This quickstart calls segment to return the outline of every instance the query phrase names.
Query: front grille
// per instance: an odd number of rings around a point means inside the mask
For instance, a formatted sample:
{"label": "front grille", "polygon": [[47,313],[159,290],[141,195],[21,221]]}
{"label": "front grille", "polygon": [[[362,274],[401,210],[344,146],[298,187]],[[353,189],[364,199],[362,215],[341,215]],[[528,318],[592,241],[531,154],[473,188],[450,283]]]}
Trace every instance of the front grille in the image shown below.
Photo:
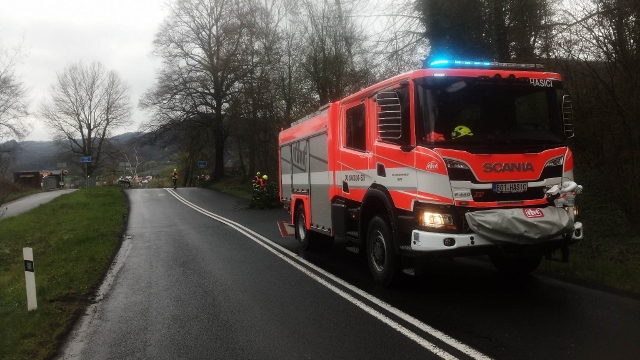
{"label": "front grille", "polygon": [[[469,181],[475,184],[481,184],[482,182],[478,180],[470,169],[448,168],[448,172],[450,180],[455,181]],[[541,181],[545,179],[559,177],[563,177],[563,164],[558,166],[549,166],[545,167],[541,173],[540,177],[538,179],[530,180],[528,181]]]}
{"label": "front grille", "polygon": [[526,192],[518,193],[497,193],[490,189],[472,189],[471,191],[472,197],[475,202],[490,202],[513,201],[536,200],[543,199],[545,195],[543,187],[529,187]]}

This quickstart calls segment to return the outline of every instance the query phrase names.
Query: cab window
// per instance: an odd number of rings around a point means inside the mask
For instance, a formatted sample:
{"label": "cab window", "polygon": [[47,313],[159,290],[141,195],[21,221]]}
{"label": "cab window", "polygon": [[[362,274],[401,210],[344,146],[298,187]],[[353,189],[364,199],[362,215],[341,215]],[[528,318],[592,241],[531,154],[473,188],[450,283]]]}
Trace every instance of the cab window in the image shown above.
{"label": "cab window", "polygon": [[347,109],[345,113],[346,125],[346,129],[345,134],[346,136],[345,147],[361,151],[366,151],[366,127],[365,104],[363,103]]}

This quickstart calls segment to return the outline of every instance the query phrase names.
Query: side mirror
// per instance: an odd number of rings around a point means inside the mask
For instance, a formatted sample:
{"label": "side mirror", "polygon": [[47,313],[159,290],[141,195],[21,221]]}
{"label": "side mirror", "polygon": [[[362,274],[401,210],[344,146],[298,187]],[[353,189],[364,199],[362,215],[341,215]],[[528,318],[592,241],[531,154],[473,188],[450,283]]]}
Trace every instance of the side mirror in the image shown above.
{"label": "side mirror", "polygon": [[564,134],[566,138],[572,138],[574,135],[573,118],[574,120],[571,98],[569,95],[563,95],[562,100],[562,115],[564,130]]}
{"label": "side mirror", "polygon": [[394,91],[384,91],[376,94],[376,99],[378,111],[378,132],[380,139],[394,141],[400,139],[402,136],[402,121],[400,100],[397,93]]}

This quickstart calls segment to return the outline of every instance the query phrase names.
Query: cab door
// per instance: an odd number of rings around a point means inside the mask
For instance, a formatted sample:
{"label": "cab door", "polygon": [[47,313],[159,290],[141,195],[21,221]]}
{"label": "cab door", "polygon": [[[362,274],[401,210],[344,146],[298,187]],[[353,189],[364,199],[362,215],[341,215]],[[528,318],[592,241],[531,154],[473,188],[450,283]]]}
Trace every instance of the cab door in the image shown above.
{"label": "cab door", "polygon": [[412,209],[413,203],[417,196],[417,174],[415,164],[416,155],[415,150],[415,133],[411,119],[412,98],[409,84],[400,84],[387,90],[383,90],[375,95],[375,115],[377,126],[373,148],[374,156],[375,182],[379,184],[388,190],[394,203],[395,207],[408,210]]}
{"label": "cab door", "polygon": [[373,180],[370,169],[372,165],[372,154],[368,135],[371,123],[367,117],[367,112],[368,108],[366,99],[359,100],[347,103],[342,106],[340,116],[340,132],[339,161],[338,172],[336,178],[336,184],[339,188],[338,193],[345,198],[357,201],[362,201],[365,193],[371,184]]}

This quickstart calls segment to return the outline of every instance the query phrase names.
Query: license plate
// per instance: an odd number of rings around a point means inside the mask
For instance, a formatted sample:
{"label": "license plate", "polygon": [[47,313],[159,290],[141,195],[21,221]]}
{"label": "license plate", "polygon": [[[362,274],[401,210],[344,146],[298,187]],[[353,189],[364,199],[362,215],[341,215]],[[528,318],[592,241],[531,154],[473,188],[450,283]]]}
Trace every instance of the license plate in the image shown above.
{"label": "license plate", "polygon": [[528,184],[526,183],[508,183],[504,184],[494,184],[493,187],[493,191],[497,193],[519,193],[526,192],[528,188]]}

